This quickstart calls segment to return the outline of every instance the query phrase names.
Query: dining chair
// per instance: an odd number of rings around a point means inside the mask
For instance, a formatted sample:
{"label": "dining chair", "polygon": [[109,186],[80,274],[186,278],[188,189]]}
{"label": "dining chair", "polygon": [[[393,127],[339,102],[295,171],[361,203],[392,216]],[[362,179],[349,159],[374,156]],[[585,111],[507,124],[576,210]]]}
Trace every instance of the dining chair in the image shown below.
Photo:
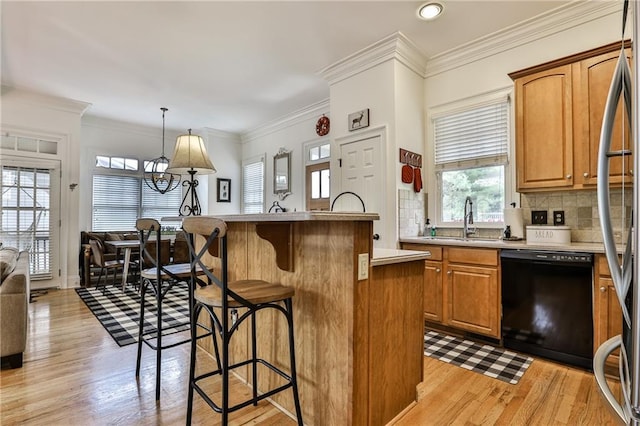
{"label": "dining chair", "polygon": [[116,285],[116,274],[119,269],[123,269],[125,263],[121,260],[106,260],[104,247],[101,241],[94,239],[90,239],[89,241],[95,265],[100,267],[100,274],[95,288],[99,288],[103,273],[106,271],[105,278],[105,284],[103,287],[103,294],[106,289],[106,281],[110,270],[113,270],[113,284]]}

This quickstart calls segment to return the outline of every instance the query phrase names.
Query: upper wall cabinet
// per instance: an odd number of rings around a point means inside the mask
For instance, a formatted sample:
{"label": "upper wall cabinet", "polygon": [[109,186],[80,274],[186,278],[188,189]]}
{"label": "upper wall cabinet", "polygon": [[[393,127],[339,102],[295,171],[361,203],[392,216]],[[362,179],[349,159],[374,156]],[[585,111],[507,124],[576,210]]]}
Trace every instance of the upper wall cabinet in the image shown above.
{"label": "upper wall cabinet", "polygon": [[[608,92],[619,51],[620,42],[510,74],[515,83],[516,103],[516,159],[517,191],[522,192],[592,188],[596,186],[597,158],[602,118]],[[630,178],[632,159],[627,156],[624,160],[620,157],[612,158],[610,166],[612,184],[622,183],[623,176]],[[622,109],[619,105],[613,137],[612,150],[620,150],[624,139],[628,144],[629,128],[622,120]]]}

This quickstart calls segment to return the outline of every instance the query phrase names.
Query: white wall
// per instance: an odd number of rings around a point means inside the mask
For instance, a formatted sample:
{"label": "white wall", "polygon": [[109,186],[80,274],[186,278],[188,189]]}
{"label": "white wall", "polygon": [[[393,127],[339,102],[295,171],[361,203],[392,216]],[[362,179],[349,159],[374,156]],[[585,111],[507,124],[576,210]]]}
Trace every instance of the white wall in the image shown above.
{"label": "white wall", "polygon": [[[311,106],[304,110],[296,112],[287,117],[242,135],[242,160],[266,154],[265,181],[265,211],[266,213],[276,200],[281,206],[289,211],[306,211],[305,190],[305,177],[304,144],[327,140],[326,136],[322,137],[318,136],[315,131],[316,122],[323,114],[331,119],[330,135],[334,132],[334,123],[329,113],[328,102],[325,101]],[[273,192],[273,157],[281,148],[291,151],[291,194],[282,201]],[[332,146],[332,158],[336,157]],[[238,178],[238,190],[242,182]]]}
{"label": "white wall", "polygon": [[[207,150],[217,172],[207,177],[208,190],[201,193],[209,199],[207,203],[203,202],[203,214],[235,214],[240,212],[241,182],[241,171],[240,160],[242,157],[242,148],[239,135],[207,128],[202,135],[205,139],[207,144]],[[217,178],[231,179],[231,202],[217,202]],[[200,183],[205,180],[201,176]]]}

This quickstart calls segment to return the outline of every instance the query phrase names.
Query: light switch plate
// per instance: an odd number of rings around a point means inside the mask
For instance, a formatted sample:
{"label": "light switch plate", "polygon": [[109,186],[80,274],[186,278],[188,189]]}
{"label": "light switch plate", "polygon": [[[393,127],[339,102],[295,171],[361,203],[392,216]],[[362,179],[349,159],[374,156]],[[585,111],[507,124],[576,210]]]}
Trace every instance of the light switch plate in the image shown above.
{"label": "light switch plate", "polygon": [[369,261],[369,254],[367,253],[363,253],[358,255],[358,280],[364,280],[368,279]]}
{"label": "light switch plate", "polygon": [[545,210],[533,210],[535,211],[531,211],[531,221],[533,225],[546,225],[547,223],[547,211]]}

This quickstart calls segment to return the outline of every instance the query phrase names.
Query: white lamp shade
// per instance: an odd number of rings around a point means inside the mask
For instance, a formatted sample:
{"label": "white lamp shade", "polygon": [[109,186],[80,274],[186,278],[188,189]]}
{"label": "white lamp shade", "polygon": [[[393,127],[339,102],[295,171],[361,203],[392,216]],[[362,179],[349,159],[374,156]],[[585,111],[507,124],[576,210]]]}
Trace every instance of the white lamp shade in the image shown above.
{"label": "white lamp shade", "polygon": [[208,174],[215,173],[216,170],[207,153],[205,147],[202,137],[190,134],[178,136],[174,153],[168,167],[164,172],[185,175],[190,171],[195,171],[200,174]]}

